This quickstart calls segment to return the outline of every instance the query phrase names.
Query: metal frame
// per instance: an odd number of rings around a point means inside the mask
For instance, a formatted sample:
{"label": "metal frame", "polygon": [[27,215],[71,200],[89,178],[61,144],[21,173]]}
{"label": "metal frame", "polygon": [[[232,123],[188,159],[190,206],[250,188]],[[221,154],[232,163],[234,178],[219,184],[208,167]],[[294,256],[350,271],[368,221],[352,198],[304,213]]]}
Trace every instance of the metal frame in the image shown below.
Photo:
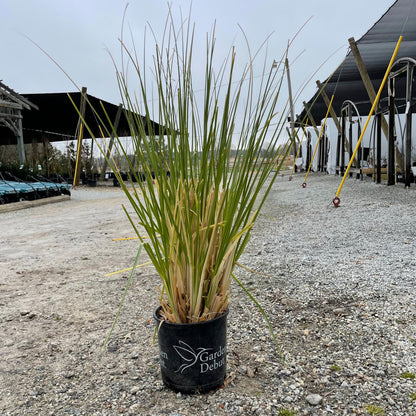
{"label": "metal frame", "polygon": [[[390,122],[389,135],[389,151],[388,156],[389,160],[388,164],[389,168],[389,175],[388,184],[394,184],[393,179],[395,175],[395,168],[396,164],[394,158],[394,152],[391,152],[391,147],[395,145],[396,138],[394,134],[394,118],[395,86],[396,79],[405,73],[406,79],[406,112],[405,110],[406,120],[405,126],[406,136],[404,152],[405,156],[404,171],[404,181],[406,187],[410,187],[412,175],[411,168],[412,127],[412,120],[414,101],[412,97],[413,89],[413,79],[414,69],[416,65],[416,60],[410,57],[404,57],[397,60],[393,65],[389,77],[388,89],[389,105],[389,118]],[[400,68],[393,70],[396,67]]]}
{"label": "metal frame", "polygon": [[22,118],[23,120],[22,111],[24,109],[34,109],[38,110],[39,108],[28,100],[20,95],[4,84],[0,81],[0,124],[10,129],[16,135],[20,163],[24,164],[26,159],[24,150],[23,131]]}
{"label": "metal frame", "polygon": [[[357,137],[357,141],[361,134],[361,116],[356,105],[350,100],[346,100],[342,103],[341,110],[341,117],[340,115],[341,123],[341,130],[338,135],[336,155],[336,172],[343,175],[345,170],[345,151],[348,142],[348,149],[350,160],[353,154],[353,125],[356,121],[353,121],[354,110],[356,114],[358,124]],[[356,169],[360,169],[357,173],[357,178],[363,178],[361,162],[362,158],[362,147],[360,146],[356,163]],[[349,125],[348,134],[348,140],[346,135],[347,119],[348,118]],[[352,176],[353,172],[349,175]]]}

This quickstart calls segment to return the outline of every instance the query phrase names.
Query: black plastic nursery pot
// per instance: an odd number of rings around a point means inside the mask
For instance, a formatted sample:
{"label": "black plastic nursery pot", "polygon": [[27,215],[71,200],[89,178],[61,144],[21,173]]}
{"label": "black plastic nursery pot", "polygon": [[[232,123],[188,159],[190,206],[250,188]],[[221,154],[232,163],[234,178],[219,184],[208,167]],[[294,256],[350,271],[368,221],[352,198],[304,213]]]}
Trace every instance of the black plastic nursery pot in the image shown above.
{"label": "black plastic nursery pot", "polygon": [[193,324],[179,324],[162,321],[159,316],[160,307],[155,310],[154,316],[158,330],[158,340],[161,372],[163,383],[171,389],[184,393],[202,393],[219,387],[223,385],[226,373],[226,331],[228,310],[222,315],[212,320]]}

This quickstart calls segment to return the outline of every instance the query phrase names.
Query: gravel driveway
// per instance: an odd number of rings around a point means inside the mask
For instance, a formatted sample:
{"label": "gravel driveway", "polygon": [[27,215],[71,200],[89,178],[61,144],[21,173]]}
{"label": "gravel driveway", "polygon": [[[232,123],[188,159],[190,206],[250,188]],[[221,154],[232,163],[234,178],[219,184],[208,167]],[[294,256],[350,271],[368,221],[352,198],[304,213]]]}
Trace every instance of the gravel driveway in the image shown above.
{"label": "gravel driveway", "polygon": [[0,415],[201,415],[371,415],[416,416],[416,187],[375,185],[367,177],[363,182],[348,178],[340,195],[341,205],[335,209],[331,203],[340,182],[339,177],[314,173],[309,176],[307,187],[302,189],[303,175],[279,177],[254,230],[251,242],[241,262],[259,274],[236,268],[237,274],[251,290],[267,312],[279,340],[285,359],[284,366],[270,337],[261,315],[239,288],[235,285],[228,322],[228,379],[225,388],[202,395],[182,395],[164,388],[160,378],[157,346],[152,346],[154,330],[152,315],[157,303],[158,276],[150,265],[137,272],[107,351],[102,351],[102,346],[114,317],[128,277],[128,271],[106,276],[110,272],[125,269],[132,265],[138,245],[136,240],[112,241],[117,238],[134,236],[121,206],[125,199],[120,189],[110,187],[82,188],[73,191],[69,201],[0,214]]}

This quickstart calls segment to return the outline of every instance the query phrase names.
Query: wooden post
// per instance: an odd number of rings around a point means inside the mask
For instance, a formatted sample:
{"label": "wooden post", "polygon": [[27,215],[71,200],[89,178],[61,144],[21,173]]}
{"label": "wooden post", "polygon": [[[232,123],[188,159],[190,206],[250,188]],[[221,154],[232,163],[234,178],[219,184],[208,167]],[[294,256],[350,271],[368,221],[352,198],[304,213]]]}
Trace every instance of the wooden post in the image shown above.
{"label": "wooden post", "polygon": [[[324,87],[318,79],[316,83],[320,92],[320,94],[322,97],[327,107],[329,106],[330,100],[326,93],[324,89]],[[335,125],[339,132],[341,131],[341,126],[339,122],[335,111],[333,107],[331,105],[330,113],[331,117],[334,121]]]}
{"label": "wooden post", "polygon": [[303,102],[304,107],[307,113],[308,118],[311,123],[318,138],[319,138],[320,133],[318,128],[317,127],[316,123],[308,107],[306,102]]}
{"label": "wooden post", "polygon": [[[348,39],[350,47],[356,62],[359,71],[368,95],[372,104],[373,104],[376,97],[376,93],[363,61],[354,38],[353,37]],[[396,145],[395,147],[395,153],[397,162],[401,170],[403,170],[403,159],[402,155]],[[383,115],[381,117],[381,127],[385,137],[388,141],[388,126],[386,121]]]}
{"label": "wooden post", "polygon": [[118,127],[121,116],[122,110],[123,109],[122,104],[119,104],[115,119],[113,126],[113,130],[115,130],[111,132],[110,140],[104,161],[101,174],[101,180],[104,180],[106,169],[108,164],[106,160],[110,158],[111,152],[114,142],[115,137]]}
{"label": "wooden post", "polygon": [[293,108],[292,92],[290,74],[289,66],[289,62],[287,58],[285,60],[285,64],[287,75],[288,85],[289,99],[291,118],[290,122],[291,130],[291,134],[293,146],[293,155],[296,156],[297,152],[296,142],[295,125],[294,106]]}
{"label": "wooden post", "polygon": [[[320,132],[312,115],[310,111],[306,102],[303,102],[303,104],[310,122],[312,125],[317,136],[319,141],[320,133]],[[307,155],[306,166],[310,166],[312,154],[311,143],[311,139],[308,135],[307,146]]]}
{"label": "wooden post", "polygon": [[39,162],[40,157],[39,156],[38,145],[37,141],[33,138],[32,137],[31,146],[31,158],[32,164],[33,166],[37,166]]}
{"label": "wooden post", "polygon": [[48,146],[49,142],[44,133],[43,132],[42,139],[43,147],[43,151],[46,168],[46,176],[49,177],[50,173],[49,165],[49,161]]}
{"label": "wooden post", "polygon": [[81,169],[81,155],[82,151],[83,131],[83,123],[81,118],[85,118],[85,112],[86,102],[85,98],[87,91],[87,87],[82,87],[80,105],[80,111],[81,115],[79,119],[77,128],[76,132],[76,136],[78,140],[77,145],[77,150],[76,167],[74,179],[73,186],[77,186],[79,185]]}

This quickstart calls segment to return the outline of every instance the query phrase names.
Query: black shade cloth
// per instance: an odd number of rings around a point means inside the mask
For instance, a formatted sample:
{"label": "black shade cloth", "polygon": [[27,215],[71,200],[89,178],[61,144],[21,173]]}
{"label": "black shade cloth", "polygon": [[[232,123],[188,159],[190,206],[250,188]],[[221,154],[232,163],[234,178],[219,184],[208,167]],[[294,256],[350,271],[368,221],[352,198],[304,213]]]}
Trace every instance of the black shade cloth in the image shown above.
{"label": "black shade cloth", "polygon": [[[403,39],[395,60],[406,57],[416,59],[416,0],[397,0],[387,11],[371,28],[365,35],[356,42],[365,66],[376,92],[378,91],[399,38],[402,34]],[[330,99],[334,93],[333,107],[337,115],[340,116],[342,104],[346,100],[350,100],[356,105],[361,116],[368,115],[372,105],[364,85],[353,55],[351,50],[343,61],[330,78],[323,82],[325,92]],[[327,112],[327,107],[318,90],[307,104],[316,123],[320,124]],[[396,102],[399,112],[405,112],[406,83],[404,77],[396,79]],[[387,85],[384,86],[381,96],[381,104],[386,103],[387,91]],[[298,122],[305,120],[305,109],[297,118]]]}
{"label": "black shade cloth", "polygon": [[[20,94],[25,98],[37,106],[40,110],[32,109],[23,109],[23,134],[25,143],[40,142],[47,140],[51,142],[58,141],[65,141],[74,139],[79,118],[78,114],[68,95],[70,95],[76,106],[79,107],[81,100],[81,92],[72,92],[69,93]],[[99,99],[91,95],[87,94],[87,98],[89,102],[98,113],[99,117],[106,122],[105,124],[110,132],[111,129],[106,117],[105,111],[112,123],[114,123],[119,106]],[[103,137],[98,127],[97,118],[90,106],[86,103],[85,117],[86,123],[91,127],[95,137]],[[17,144],[17,140],[13,132],[8,128],[4,126],[0,126],[0,145],[4,145]],[[131,135],[126,115],[123,110],[118,126],[117,133],[119,137],[127,137]],[[157,134],[161,131],[159,125],[151,120],[149,123]],[[84,128],[84,138],[91,138],[90,133]],[[148,126],[147,121],[143,118],[145,126]],[[103,136],[109,137],[105,130]],[[105,112],[101,109],[103,105]]]}

